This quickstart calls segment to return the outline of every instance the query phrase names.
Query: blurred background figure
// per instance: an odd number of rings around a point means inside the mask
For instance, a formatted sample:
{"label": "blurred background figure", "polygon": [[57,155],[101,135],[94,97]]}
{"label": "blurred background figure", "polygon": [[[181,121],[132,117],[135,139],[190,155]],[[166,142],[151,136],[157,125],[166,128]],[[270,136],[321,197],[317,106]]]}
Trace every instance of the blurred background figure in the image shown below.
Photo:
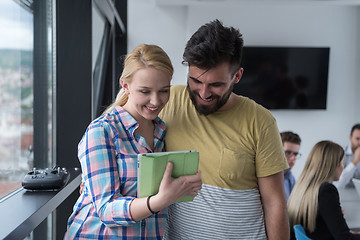
{"label": "blurred background figure", "polygon": [[[308,157],[303,170],[298,180],[293,189],[288,201],[288,210],[291,230],[294,226],[299,224],[303,226],[306,232],[307,236],[313,239],[360,239],[360,234],[351,233],[349,228],[344,218],[340,202],[338,190],[331,182],[338,180],[343,170],[344,152],[343,148],[334,142],[328,141],[320,141],[312,149]],[[296,239],[292,230],[291,239]]]}
{"label": "blurred background figure", "polygon": [[354,186],[351,180],[354,178],[360,179],[360,164],[358,164],[360,161],[360,123],[357,123],[352,127],[349,138],[350,140],[350,144],[345,148],[344,165],[344,170],[339,180],[340,181],[334,182],[335,187],[336,185],[338,189],[341,189],[347,187],[354,187]]}
{"label": "blurred background figure", "polygon": [[291,171],[296,161],[296,159],[300,158],[301,154],[299,152],[301,141],[301,139],[298,134],[289,131],[285,131],[280,133],[284,150],[285,154],[289,167],[289,169],[285,170],[284,173],[284,187],[287,201],[293,188],[295,184],[295,179]]}

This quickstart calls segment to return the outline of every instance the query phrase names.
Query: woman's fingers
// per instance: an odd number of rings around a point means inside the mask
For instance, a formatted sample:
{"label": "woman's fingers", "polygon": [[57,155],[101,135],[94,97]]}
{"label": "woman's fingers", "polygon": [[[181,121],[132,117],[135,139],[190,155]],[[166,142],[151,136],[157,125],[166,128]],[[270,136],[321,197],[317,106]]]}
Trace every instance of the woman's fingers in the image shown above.
{"label": "woman's fingers", "polygon": [[172,162],[168,162],[166,166],[166,167],[163,177],[163,178],[167,179],[165,178],[170,178],[172,173],[173,168],[173,164]]}
{"label": "woman's fingers", "polygon": [[199,170],[197,174],[191,175],[182,176],[178,178],[172,178],[171,176],[173,168],[173,163],[168,161],[163,177],[163,179],[160,186],[159,193],[171,203],[175,202],[176,200],[185,195],[192,196],[197,196],[199,191],[202,186],[201,173]]}

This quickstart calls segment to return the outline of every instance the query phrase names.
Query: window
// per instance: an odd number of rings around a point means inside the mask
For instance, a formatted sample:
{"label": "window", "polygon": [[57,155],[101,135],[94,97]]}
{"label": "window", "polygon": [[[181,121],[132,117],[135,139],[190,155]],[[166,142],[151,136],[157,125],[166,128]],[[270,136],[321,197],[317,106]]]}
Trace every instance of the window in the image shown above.
{"label": "window", "polygon": [[[0,158],[0,199],[22,186],[21,182],[25,174],[34,167],[50,167],[53,160],[53,142],[54,130],[53,113],[55,109],[53,102],[54,82],[53,69],[54,47],[52,25],[52,1],[16,0],[1,0],[0,5],[0,30],[2,34],[0,41]],[[34,156],[41,156],[34,163]]]}
{"label": "window", "polygon": [[115,99],[120,87],[119,80],[122,70],[124,58],[122,58],[127,52],[126,17],[127,5],[127,1],[111,1],[93,0],[92,11],[92,27],[93,31],[92,42],[92,52],[93,60],[92,67],[93,71],[92,92],[92,117],[93,119],[99,116]]}
{"label": "window", "polygon": [[106,45],[109,43],[110,27],[106,19],[95,4],[92,4],[92,32],[94,33],[92,36],[92,69],[93,73],[92,88],[92,119],[96,118],[100,113],[101,106],[100,106],[103,96],[104,86],[104,82],[102,79],[105,73],[106,69],[105,65],[108,59],[106,59],[108,54],[107,49],[110,48]]}
{"label": "window", "polygon": [[[0,61],[0,130],[7,127],[3,125],[3,114],[7,116],[10,111],[17,112],[18,122],[10,121],[6,123],[14,125],[16,136],[13,140],[16,144],[8,143],[13,146],[14,152],[5,159],[4,154],[8,149],[2,147],[5,141],[10,141],[0,132],[0,191],[4,190],[0,204],[4,203],[4,199],[13,200],[7,196],[20,195],[9,194],[20,186],[25,173],[35,167],[40,168],[54,166],[54,163],[67,168],[80,167],[77,158],[77,145],[91,120],[92,74],[92,67],[99,70],[98,59],[107,59],[107,63],[100,64],[105,68],[98,72],[101,80],[106,79],[103,95],[104,100],[100,100],[99,109],[93,112],[101,112],[101,108],[111,102],[118,88],[116,88],[121,67],[119,57],[126,53],[127,38],[125,32],[118,27],[119,18],[114,25],[114,14],[109,13],[105,8],[116,9],[122,17],[126,27],[127,1],[120,0],[110,1],[96,0],[108,14],[96,12],[102,31],[98,33],[98,28],[93,34],[100,34],[94,44],[94,61],[92,63],[91,8],[95,1],[49,0],[0,0],[0,29],[3,38],[11,35],[13,44],[16,40],[23,43],[29,41],[28,47],[9,47],[3,44],[4,40],[0,38],[0,51],[10,49],[18,51],[18,63],[13,71],[17,73],[16,77],[9,79],[10,74],[3,70],[10,62],[7,56],[5,61]],[[78,197],[79,192],[75,191],[58,206],[54,213],[37,226],[31,234],[34,239],[62,239],[65,233],[67,220]],[[28,98],[21,97],[26,93],[24,89],[24,78],[20,75],[25,73],[25,67],[19,63],[25,62],[23,51],[31,52],[29,70],[30,82]],[[25,132],[25,124],[20,118],[29,113],[27,126],[30,131],[30,143],[21,147],[21,140]],[[17,95],[13,96],[17,103],[12,100],[5,105],[3,99],[11,95],[9,89],[14,89],[18,91]],[[17,37],[13,32],[17,27],[24,36]],[[6,191],[4,186],[8,186],[11,181],[16,185]],[[15,27],[8,28],[10,21],[18,23]],[[26,30],[23,25],[32,30],[25,34]],[[94,80],[94,89],[99,84]],[[18,167],[22,160],[24,166]],[[0,60],[4,54],[0,52]],[[14,83],[18,86],[10,88]],[[108,35],[110,27],[112,34]],[[25,107],[26,102],[31,103]],[[7,108],[8,112],[2,110]],[[55,227],[55,231],[50,230]]]}

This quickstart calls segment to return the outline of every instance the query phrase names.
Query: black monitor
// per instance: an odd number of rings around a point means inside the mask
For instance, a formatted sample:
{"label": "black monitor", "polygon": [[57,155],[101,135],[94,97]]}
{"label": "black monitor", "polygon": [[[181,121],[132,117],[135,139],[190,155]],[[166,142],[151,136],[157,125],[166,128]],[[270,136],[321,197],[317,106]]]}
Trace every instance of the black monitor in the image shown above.
{"label": "black monitor", "polygon": [[245,46],[243,50],[242,65],[244,72],[239,84],[235,84],[233,91],[237,94],[249,97],[265,107],[269,109],[326,109],[328,77],[329,57],[330,47],[263,47]]}

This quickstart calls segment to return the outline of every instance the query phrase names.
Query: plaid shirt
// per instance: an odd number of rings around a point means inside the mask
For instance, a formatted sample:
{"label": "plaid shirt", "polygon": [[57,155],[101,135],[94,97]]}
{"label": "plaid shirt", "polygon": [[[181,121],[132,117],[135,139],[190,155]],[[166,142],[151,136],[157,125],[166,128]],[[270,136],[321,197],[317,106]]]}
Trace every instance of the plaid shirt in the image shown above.
{"label": "plaid shirt", "polygon": [[[68,222],[68,228],[64,238],[71,239],[161,239],[166,222],[166,209],[143,220],[136,222],[130,216],[130,204],[137,195],[137,154],[151,152],[144,138],[135,132],[139,125],[133,117],[119,106],[110,113],[96,119],[88,127],[78,146],[78,155],[81,164],[83,181],[85,185],[84,189],[76,203]],[[158,116],[154,121],[155,128],[154,133],[154,140],[155,152],[163,151],[164,145],[165,124]]]}

